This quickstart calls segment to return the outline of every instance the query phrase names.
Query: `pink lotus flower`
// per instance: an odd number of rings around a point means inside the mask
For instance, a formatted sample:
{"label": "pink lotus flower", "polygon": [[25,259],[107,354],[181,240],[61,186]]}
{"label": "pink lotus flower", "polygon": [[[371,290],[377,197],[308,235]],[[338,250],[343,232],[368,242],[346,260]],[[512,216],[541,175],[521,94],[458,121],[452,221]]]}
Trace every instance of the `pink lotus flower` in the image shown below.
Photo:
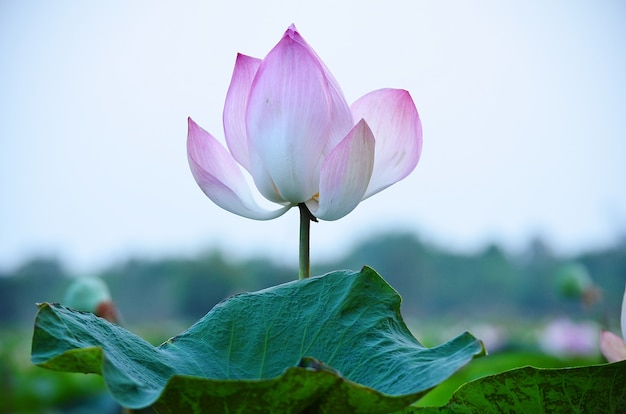
{"label": "pink lotus flower", "polygon": [[[413,101],[406,90],[382,89],[366,94],[349,107],[338,84],[325,65],[292,25],[287,30],[282,38],[263,60],[238,54],[223,113],[223,124],[228,151],[210,134],[189,118],[187,148],[190,167],[196,181],[205,194],[220,207],[239,215],[253,219],[266,220],[280,216],[293,206],[304,203],[315,217],[325,220],[336,220],[346,215],[364,200],[407,176],[415,167],[420,156],[422,143],[421,123]],[[239,166],[247,170],[261,194],[267,199],[282,206],[274,210],[267,210],[256,202]]]}
{"label": "pink lotus flower", "polygon": [[600,338],[600,348],[607,361],[611,362],[615,362],[623,360],[626,360],[626,288],[623,300],[621,314],[621,323],[622,337],[608,331],[603,331]]}

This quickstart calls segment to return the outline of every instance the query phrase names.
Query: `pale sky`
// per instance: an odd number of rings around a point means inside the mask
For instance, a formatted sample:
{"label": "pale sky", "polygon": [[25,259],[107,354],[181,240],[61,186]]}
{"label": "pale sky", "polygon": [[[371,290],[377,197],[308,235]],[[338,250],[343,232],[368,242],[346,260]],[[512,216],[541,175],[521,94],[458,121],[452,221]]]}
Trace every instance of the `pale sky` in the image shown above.
{"label": "pale sky", "polygon": [[423,123],[424,143],[421,162],[408,178],[362,203],[354,212],[336,222],[321,222],[312,226],[312,262],[335,257],[368,235],[392,229],[413,231],[427,241],[455,250],[477,250],[492,240],[520,250],[532,236],[541,235],[563,254],[609,245],[626,235],[626,4],[623,0],[449,1],[194,1],[0,1],[0,269],[8,269],[37,254],[57,255],[71,268],[87,272],[128,256],[190,255],[217,246],[234,259],[261,254],[297,266],[298,214],[295,209],[278,219],[264,222],[249,220],[221,210],[202,194],[188,168],[185,143],[188,115],[219,139],[223,139],[222,109],[237,52],[263,58],[292,22],[334,74],[350,103],[373,89],[391,87],[407,89],[414,99]]}

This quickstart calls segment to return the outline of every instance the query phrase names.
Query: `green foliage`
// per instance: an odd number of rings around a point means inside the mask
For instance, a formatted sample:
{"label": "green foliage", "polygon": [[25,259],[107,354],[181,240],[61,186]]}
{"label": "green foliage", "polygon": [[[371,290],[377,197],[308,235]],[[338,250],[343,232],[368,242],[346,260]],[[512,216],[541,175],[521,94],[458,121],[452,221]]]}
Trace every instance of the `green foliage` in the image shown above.
{"label": "green foliage", "polygon": [[411,335],[400,315],[400,297],[374,270],[365,267],[361,272],[335,272],[319,277],[288,283],[252,293],[237,295],[221,303],[187,331],[156,348],[129,332],[89,313],[79,312],[55,304],[42,304],[37,317],[33,340],[32,359],[35,364],[56,370],[102,374],[114,398],[124,405],[133,408],[151,405],[159,412],[293,412],[349,412],[382,413],[395,411],[411,403],[484,351],[480,342],[467,333],[439,347],[425,348]]}
{"label": "green foliage", "polygon": [[491,354],[476,360],[464,367],[419,400],[416,405],[424,407],[431,406],[442,406],[448,402],[456,390],[464,384],[477,379],[521,367],[528,366],[539,368],[562,368],[586,366],[597,364],[602,362],[600,357],[574,357],[564,358],[535,352],[521,351],[508,351]]}
{"label": "green foliage", "polygon": [[[420,319],[435,317],[493,319],[495,314],[501,319],[511,318],[532,319],[566,314],[573,318],[588,317],[602,318],[611,315],[619,316],[626,271],[626,242],[608,249],[587,253],[574,257],[557,257],[542,240],[533,240],[524,251],[514,255],[495,245],[487,246],[484,250],[469,254],[456,253],[421,242],[415,235],[407,233],[387,233],[364,241],[343,258],[314,268],[315,273],[334,268],[352,268],[366,264],[378,270],[404,299],[403,314],[407,317],[418,315]],[[558,285],[563,269],[573,263],[578,264],[586,269],[594,284],[601,292],[602,301],[583,305],[580,301],[567,298],[562,295]]]}
{"label": "green foliage", "polygon": [[[36,414],[73,413],[73,406],[92,399],[94,403],[106,404],[106,396],[112,404],[112,399],[105,394],[104,380],[97,376],[87,376],[80,374],[62,373],[43,370],[33,365],[30,361],[28,353],[32,331],[26,335],[23,331],[9,330],[1,330],[0,335],[0,413],[7,413]],[[104,410],[93,410],[92,412],[104,413]]]}
{"label": "green foliage", "polygon": [[440,407],[408,408],[402,411],[406,414],[413,413],[468,413],[512,412],[517,413],[626,413],[626,360],[618,363],[563,369],[544,369],[525,367],[482,378],[463,385],[446,405]]}
{"label": "green foliage", "polygon": [[66,272],[57,260],[48,258],[37,258],[24,264],[7,275],[0,275],[0,325],[13,327],[21,322],[31,322],[35,313],[34,303],[39,302],[46,297],[61,297],[65,288]]}
{"label": "green foliage", "polygon": [[[608,328],[617,328],[626,271],[626,244],[573,257],[556,257],[544,243],[536,240],[522,252],[513,256],[495,244],[472,254],[455,253],[421,242],[414,234],[390,233],[373,236],[358,245],[341,259],[326,263],[314,262],[313,274],[322,274],[335,269],[357,269],[365,264],[378,270],[403,297],[403,315],[408,319],[493,319],[495,314],[502,319],[534,319],[566,314],[573,318],[598,318]],[[232,294],[264,288],[298,278],[296,263],[291,267],[277,264],[263,258],[232,261],[225,252],[212,251],[192,258],[135,259],[113,264],[96,275],[104,279],[110,288],[112,296],[127,325],[134,326],[160,321],[196,321],[217,303]],[[30,324],[36,310],[33,304],[41,301],[57,302],[62,300],[64,291],[70,283],[70,275],[57,260],[49,259],[36,259],[0,277],[0,326]],[[601,295],[601,301],[582,306],[579,299],[563,297],[559,284],[563,269],[573,264],[584,266]]]}

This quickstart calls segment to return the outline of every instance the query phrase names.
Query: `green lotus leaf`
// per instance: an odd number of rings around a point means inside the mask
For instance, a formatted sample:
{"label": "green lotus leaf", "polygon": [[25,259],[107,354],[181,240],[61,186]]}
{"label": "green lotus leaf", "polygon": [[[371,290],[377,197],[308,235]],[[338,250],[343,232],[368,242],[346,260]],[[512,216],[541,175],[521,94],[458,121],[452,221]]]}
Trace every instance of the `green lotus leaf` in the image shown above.
{"label": "green lotus leaf", "polygon": [[616,363],[570,368],[544,368],[524,367],[481,378],[465,384],[458,389],[447,404],[441,407],[411,407],[404,409],[400,413],[431,414],[455,413],[468,414],[491,413],[613,413],[618,414],[626,412],[626,360]]}
{"label": "green lotus leaf", "polygon": [[236,295],[220,303],[188,330],[156,347],[121,327],[91,314],[48,303],[41,304],[36,318],[31,357],[34,364],[54,370],[102,374],[114,398],[122,405],[131,408],[153,407],[159,413],[222,412],[226,413],[277,412],[285,413],[336,412],[376,413],[394,412],[407,406],[476,357],[484,354],[483,344],[467,332],[435,348],[426,348],[413,337],[400,316],[400,296],[372,268],[364,267],[361,272],[337,271],[318,277],[291,282],[256,292]]}

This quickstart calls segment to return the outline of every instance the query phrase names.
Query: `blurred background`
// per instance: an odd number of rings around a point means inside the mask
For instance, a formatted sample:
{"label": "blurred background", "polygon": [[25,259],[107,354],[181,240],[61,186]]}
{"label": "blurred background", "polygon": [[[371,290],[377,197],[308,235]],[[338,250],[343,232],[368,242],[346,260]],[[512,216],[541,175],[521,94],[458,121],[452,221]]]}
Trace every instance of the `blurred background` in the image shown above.
{"label": "blurred background", "polygon": [[622,1],[404,1],[314,2],[134,2],[0,0],[0,358],[1,412],[45,412],[69,411],[74,396],[101,392],[100,378],[49,373],[29,365],[28,352],[36,301],[62,301],[64,291],[75,277],[97,276],[106,281],[128,327],[157,344],[188,326],[226,296],[295,279],[297,266],[298,214],[294,210],[271,222],[258,222],[235,216],[214,206],[197,187],[188,168],[185,149],[187,116],[222,140],[222,109],[237,52],[263,58],[292,22],[333,72],[350,103],[371,90],[390,86],[410,90],[422,119],[425,137],[422,158],[413,175],[366,201],[340,221],[312,224],[311,256],[314,274],[369,265],[378,270],[403,297],[403,314],[418,338],[430,346],[468,330],[485,340],[493,355],[517,355],[503,366],[600,362],[596,339],[602,327],[619,333],[619,310],[626,280],[626,143],[624,119],[626,104],[626,4]]}

